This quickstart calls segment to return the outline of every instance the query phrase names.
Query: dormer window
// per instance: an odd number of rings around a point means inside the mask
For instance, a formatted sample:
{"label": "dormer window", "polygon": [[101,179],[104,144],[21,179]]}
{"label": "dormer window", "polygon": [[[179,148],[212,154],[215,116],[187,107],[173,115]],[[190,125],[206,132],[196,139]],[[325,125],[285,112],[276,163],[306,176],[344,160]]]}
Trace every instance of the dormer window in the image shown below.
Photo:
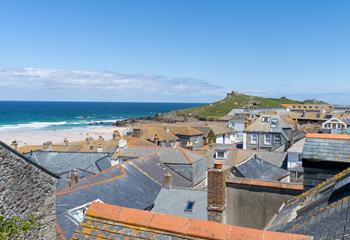
{"label": "dormer window", "polygon": [[227,151],[216,151],[216,159],[226,159],[226,154],[227,156],[226,152]]}
{"label": "dormer window", "polygon": [[270,122],[270,117],[262,117],[262,122]]}
{"label": "dormer window", "polygon": [[277,126],[278,120],[276,119],[272,119],[271,122],[271,126],[270,124],[271,128],[276,128]]}

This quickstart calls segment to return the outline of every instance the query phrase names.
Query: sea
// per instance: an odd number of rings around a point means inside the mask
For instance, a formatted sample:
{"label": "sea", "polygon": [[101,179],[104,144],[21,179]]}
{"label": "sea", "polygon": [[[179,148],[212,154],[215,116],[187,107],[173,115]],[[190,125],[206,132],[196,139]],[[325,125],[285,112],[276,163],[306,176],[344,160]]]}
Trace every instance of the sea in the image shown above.
{"label": "sea", "polygon": [[199,103],[160,103],[138,102],[60,102],[26,101],[0,101],[0,131],[45,130],[53,130],[74,128],[81,127],[86,127],[98,125],[111,125],[117,121],[132,118],[153,116],[158,113],[162,113],[180,109],[188,108],[203,105]]}

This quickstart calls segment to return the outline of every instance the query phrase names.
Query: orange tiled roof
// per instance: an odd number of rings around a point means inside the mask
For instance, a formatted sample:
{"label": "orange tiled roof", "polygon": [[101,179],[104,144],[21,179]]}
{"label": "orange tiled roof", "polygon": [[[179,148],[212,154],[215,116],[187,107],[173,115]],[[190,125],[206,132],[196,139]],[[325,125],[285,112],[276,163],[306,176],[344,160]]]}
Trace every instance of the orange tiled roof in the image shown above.
{"label": "orange tiled roof", "polygon": [[73,239],[89,238],[94,239],[99,236],[103,236],[103,239],[114,239],[118,236],[118,239],[140,239],[144,232],[150,240],[157,235],[174,235],[179,237],[191,239],[234,240],[306,240],[312,238],[304,235],[301,235],[266,231],[247,228],[207,221],[191,219],[170,215],[127,208],[101,203],[94,202],[88,209],[86,215],[87,216],[76,231],[72,238]]}
{"label": "orange tiled roof", "polygon": [[282,189],[297,190],[302,191],[303,189],[303,184],[293,183],[278,182],[262,180],[258,179],[240,178],[232,178],[227,180],[227,183],[234,183],[242,185],[246,185],[257,186],[275,188]]}
{"label": "orange tiled roof", "polygon": [[340,140],[350,140],[350,135],[344,134],[328,134],[312,133],[308,133],[306,136],[306,138],[312,138],[323,139]]}

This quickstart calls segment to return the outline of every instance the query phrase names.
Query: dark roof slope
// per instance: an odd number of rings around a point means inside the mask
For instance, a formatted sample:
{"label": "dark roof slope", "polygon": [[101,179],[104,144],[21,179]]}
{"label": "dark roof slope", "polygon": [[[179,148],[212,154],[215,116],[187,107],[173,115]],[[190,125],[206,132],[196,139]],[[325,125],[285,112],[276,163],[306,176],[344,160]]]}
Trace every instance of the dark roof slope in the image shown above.
{"label": "dark roof slope", "polygon": [[255,156],[233,167],[232,170],[233,174],[239,177],[249,178],[260,179],[265,180],[278,181],[285,177],[289,175],[289,172],[285,170],[259,158]]}
{"label": "dark roof slope", "polygon": [[269,230],[311,235],[316,239],[350,239],[350,196],[350,168],[349,168],[320,184],[310,190],[287,202],[276,216],[268,227]]}
{"label": "dark roof slope", "polygon": [[346,138],[347,137],[339,137],[335,134],[308,134],[302,153],[302,158],[317,161],[323,161],[346,162],[350,162],[350,137]]}
{"label": "dark roof slope", "polygon": [[34,151],[36,152],[27,153],[26,156],[38,164],[42,166],[59,175],[68,172],[73,169],[80,169],[94,173],[97,173],[111,166],[109,159],[109,155],[105,153],[92,153],[70,152],[62,152],[40,151]]}
{"label": "dark roof slope", "polygon": [[55,178],[60,178],[57,174],[51,171],[45,167],[41,165],[29,158],[24,155],[21,154],[10,147],[6,144],[1,141],[0,142],[0,146],[9,152],[15,155],[20,158],[24,161],[31,164],[32,165],[49,175]]}
{"label": "dark roof slope", "polygon": [[77,184],[62,190],[56,193],[56,201],[57,205],[56,209],[57,213],[57,222],[67,239],[69,239],[80,222],[73,217],[72,210],[96,200],[111,204],[115,204],[126,207],[141,209],[147,209],[152,206],[161,188],[161,185],[145,175],[131,164],[126,163],[122,167],[118,165],[111,167],[96,175],[86,179]]}
{"label": "dark roof slope", "polygon": [[153,154],[148,156],[147,156],[128,161],[130,162],[129,163],[135,166],[161,185],[163,185],[165,172],[168,172],[172,174],[173,178],[173,180],[172,185],[176,187],[192,187],[193,183],[189,180],[185,178],[169,168],[164,164],[160,161],[160,158],[158,154]]}
{"label": "dark roof slope", "polygon": [[[207,208],[207,191],[199,190],[188,189],[170,188],[171,189],[162,188],[156,200],[155,199],[155,204],[151,211],[156,212],[169,214],[173,214],[179,216],[190,218],[200,219],[207,220],[208,213]],[[193,203],[192,209],[186,211],[186,208],[189,202]]]}

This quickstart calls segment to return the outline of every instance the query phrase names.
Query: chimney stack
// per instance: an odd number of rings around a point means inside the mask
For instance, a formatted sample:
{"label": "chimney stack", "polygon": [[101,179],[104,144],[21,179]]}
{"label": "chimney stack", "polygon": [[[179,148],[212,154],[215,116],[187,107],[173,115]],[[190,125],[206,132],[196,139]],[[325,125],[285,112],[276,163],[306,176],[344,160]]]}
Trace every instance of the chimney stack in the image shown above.
{"label": "chimney stack", "polygon": [[164,178],[163,182],[164,188],[170,189],[172,187],[173,175],[171,173],[167,172],[164,174]]}
{"label": "chimney stack", "polygon": [[207,195],[208,199],[208,220],[213,221],[220,222],[220,223],[224,222],[223,213],[226,207],[226,176],[222,168],[222,163],[219,161],[215,161],[213,168],[208,170],[208,190]]}
{"label": "chimney stack", "polygon": [[18,149],[18,144],[16,140],[14,140],[13,142],[12,140],[11,147],[16,150]]}
{"label": "chimney stack", "polygon": [[72,169],[70,173],[70,176],[68,177],[69,179],[69,186],[71,186],[78,183],[79,181],[79,174],[77,169]]}

